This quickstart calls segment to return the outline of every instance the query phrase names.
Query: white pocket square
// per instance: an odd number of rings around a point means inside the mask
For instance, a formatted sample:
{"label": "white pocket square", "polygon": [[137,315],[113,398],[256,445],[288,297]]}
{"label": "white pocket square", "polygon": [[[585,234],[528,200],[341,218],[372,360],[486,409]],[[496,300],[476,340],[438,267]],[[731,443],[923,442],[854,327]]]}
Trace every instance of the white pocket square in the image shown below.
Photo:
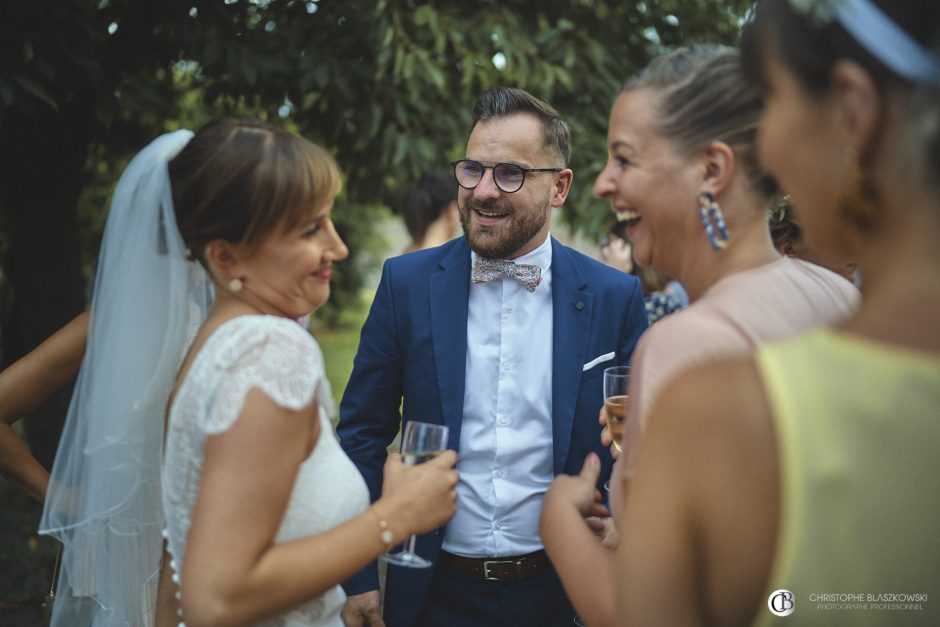
{"label": "white pocket square", "polygon": [[615,352],[610,352],[599,356],[585,364],[584,365],[582,371],[586,371],[603,362],[611,360],[615,357]]}

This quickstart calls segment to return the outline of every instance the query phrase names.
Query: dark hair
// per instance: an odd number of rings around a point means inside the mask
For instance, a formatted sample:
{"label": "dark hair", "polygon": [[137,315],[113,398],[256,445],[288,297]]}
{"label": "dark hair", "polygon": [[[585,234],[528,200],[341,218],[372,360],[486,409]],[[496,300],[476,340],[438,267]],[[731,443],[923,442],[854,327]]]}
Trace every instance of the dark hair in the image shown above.
{"label": "dark hair", "polygon": [[563,160],[562,165],[566,167],[571,157],[571,136],[569,127],[557,110],[545,102],[518,88],[500,86],[489,90],[480,95],[473,108],[474,121],[470,132],[480,122],[521,113],[531,114],[538,118],[543,128],[542,146],[547,150],[554,150]]}
{"label": "dark hair", "polygon": [[802,241],[802,229],[794,218],[792,208],[787,197],[781,197],[770,212],[769,227],[772,241],[776,247],[787,241],[798,242]]}
{"label": "dark hair", "polygon": [[776,194],[777,186],[759,165],[756,153],[756,135],[762,103],[759,93],[743,76],[739,52],[733,48],[716,44],[702,44],[678,49],[655,58],[645,69],[624,83],[622,92],[648,87],[660,93],[657,117],[658,133],[687,151],[699,150],[715,140],[726,142],[734,151],[754,189],[768,198]]}
{"label": "dark hair", "polygon": [[206,244],[216,238],[252,246],[277,229],[284,231],[296,228],[332,201],[340,189],[341,175],[333,158],[321,148],[297,135],[255,120],[218,119],[205,125],[168,165],[177,225],[191,256],[204,263],[203,255]]}
{"label": "dark hair", "polygon": [[[837,61],[844,59],[856,62],[869,72],[881,90],[909,89],[918,92],[912,102],[912,113],[936,116],[940,94],[940,84],[912,86],[896,75],[862,46],[835,20],[816,17],[816,12],[826,8],[826,3],[818,0],[804,12],[796,11],[789,0],[759,0],[752,20],[744,30],[741,43],[745,74],[754,86],[765,86],[765,61],[770,52],[789,68],[806,91],[811,94],[824,94],[830,87],[832,69]],[[911,37],[937,57],[940,44],[940,2],[916,0],[872,0],[882,12]],[[925,127],[929,129],[924,137],[928,162],[933,170],[940,169],[940,132],[935,121]]]}
{"label": "dark hair", "polygon": [[449,203],[456,200],[457,185],[452,171],[445,169],[437,169],[424,172],[418,180],[407,188],[402,206],[400,211],[410,236],[415,242],[419,242],[423,239],[428,228],[443,212]]}

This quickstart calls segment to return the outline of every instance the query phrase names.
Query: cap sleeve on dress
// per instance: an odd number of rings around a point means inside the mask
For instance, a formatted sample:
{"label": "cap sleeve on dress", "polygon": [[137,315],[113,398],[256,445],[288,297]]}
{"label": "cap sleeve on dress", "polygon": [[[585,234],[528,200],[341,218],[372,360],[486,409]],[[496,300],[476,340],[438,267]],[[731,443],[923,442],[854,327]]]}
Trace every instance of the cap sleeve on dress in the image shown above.
{"label": "cap sleeve on dress", "polygon": [[216,354],[214,369],[219,378],[204,429],[208,433],[219,433],[230,429],[241,412],[247,392],[253,388],[260,390],[278,406],[295,411],[308,405],[317,393],[324,376],[322,353],[310,333],[293,320],[268,316],[260,317],[251,316],[233,321],[236,327],[226,338],[226,343]]}

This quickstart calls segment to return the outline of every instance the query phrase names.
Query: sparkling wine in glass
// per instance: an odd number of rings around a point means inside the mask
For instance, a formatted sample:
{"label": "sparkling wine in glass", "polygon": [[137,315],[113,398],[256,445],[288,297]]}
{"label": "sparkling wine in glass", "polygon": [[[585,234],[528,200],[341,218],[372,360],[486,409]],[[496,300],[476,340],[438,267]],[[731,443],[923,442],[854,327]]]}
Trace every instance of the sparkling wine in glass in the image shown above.
{"label": "sparkling wine in glass", "polygon": [[[402,460],[405,465],[412,466],[429,461],[447,449],[448,427],[443,425],[411,421],[406,426],[402,440],[401,450]],[[415,554],[415,546],[416,536],[412,535],[409,539],[404,550],[400,552],[385,554],[382,558],[389,563],[401,566],[416,568],[427,568],[433,563]]]}
{"label": "sparkling wine in glass", "polygon": [[621,443],[626,419],[629,409],[630,398],[628,394],[629,366],[613,366],[605,369],[603,385],[605,410],[613,444],[618,451],[622,452]]}

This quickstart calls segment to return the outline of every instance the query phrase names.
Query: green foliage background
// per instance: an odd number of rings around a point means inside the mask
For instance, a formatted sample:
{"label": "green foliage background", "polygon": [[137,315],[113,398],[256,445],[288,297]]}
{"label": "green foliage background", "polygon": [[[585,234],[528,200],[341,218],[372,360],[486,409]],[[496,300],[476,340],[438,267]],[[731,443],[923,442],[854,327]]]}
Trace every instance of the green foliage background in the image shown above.
{"label": "green foliage background", "polygon": [[[473,101],[481,91],[498,84],[518,85],[551,102],[570,119],[574,133],[575,186],[562,218],[577,231],[598,235],[607,216],[590,194],[591,182],[605,160],[604,138],[609,104],[619,84],[664,48],[696,41],[735,41],[746,1],[685,0],[634,2],[569,1],[473,2],[242,0],[36,0],[10,3],[1,27],[4,67],[0,74],[0,129],[12,112],[45,108],[60,113],[79,97],[89,102],[86,132],[90,135],[79,211],[86,276],[103,224],[109,191],[129,156],[159,132],[183,126],[197,127],[215,115],[251,115],[281,122],[332,150],[348,177],[339,218],[354,255],[369,250],[368,228],[398,202],[404,187],[425,169],[462,156]],[[352,262],[340,270],[334,309],[356,293],[365,268]]]}

